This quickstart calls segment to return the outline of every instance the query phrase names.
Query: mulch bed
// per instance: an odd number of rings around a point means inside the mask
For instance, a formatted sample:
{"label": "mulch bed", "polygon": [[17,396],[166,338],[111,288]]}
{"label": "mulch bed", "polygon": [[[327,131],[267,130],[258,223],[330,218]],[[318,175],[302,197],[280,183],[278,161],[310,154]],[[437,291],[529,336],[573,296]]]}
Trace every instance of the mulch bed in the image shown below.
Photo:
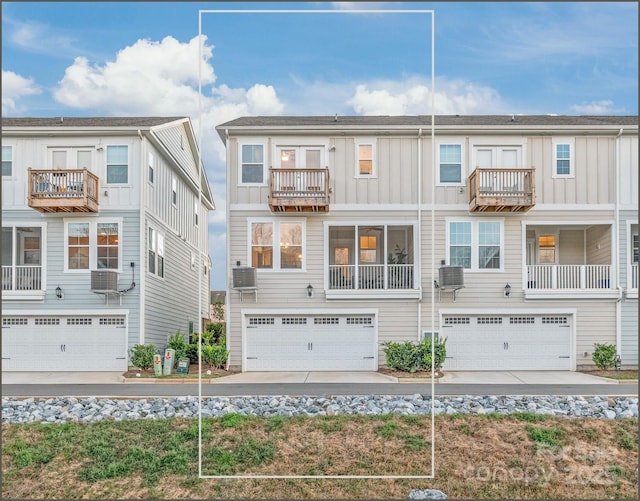
{"label": "mulch bed", "polygon": [[[136,368],[130,367],[128,371],[122,374],[126,378],[138,378],[137,374],[140,373],[141,378],[155,378],[154,368],[141,370]],[[210,368],[203,364],[202,367],[202,376],[210,378],[213,377],[220,377],[238,373],[235,371],[228,371],[224,369],[220,369]],[[189,377],[198,378],[198,363],[194,364],[189,364],[188,375],[181,374],[177,374],[175,369],[173,370],[171,375],[163,376],[159,376],[162,378],[185,378]],[[211,370],[211,374],[207,374],[207,370]]]}

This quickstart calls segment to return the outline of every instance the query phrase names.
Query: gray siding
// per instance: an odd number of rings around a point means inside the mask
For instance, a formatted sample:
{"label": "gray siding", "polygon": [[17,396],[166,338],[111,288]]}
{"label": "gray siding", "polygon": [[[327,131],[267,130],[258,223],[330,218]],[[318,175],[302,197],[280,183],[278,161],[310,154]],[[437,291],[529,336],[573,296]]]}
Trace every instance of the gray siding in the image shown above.
{"label": "gray siding", "polygon": [[621,342],[622,340],[621,354],[622,362],[624,367],[638,367],[638,361],[638,299],[623,301],[621,308]]}

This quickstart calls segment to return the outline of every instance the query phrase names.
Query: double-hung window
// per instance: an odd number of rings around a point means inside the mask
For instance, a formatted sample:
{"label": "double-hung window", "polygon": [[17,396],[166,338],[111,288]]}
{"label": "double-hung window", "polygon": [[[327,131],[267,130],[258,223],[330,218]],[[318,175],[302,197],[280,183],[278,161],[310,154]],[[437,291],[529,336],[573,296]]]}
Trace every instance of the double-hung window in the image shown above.
{"label": "double-hung window", "polygon": [[153,154],[149,151],[148,158],[148,179],[149,183],[153,184],[154,182],[155,171],[154,170],[154,158]]}
{"label": "double-hung window", "polygon": [[356,155],[356,178],[367,178],[376,177],[376,141],[372,138],[363,138],[355,141]]}
{"label": "double-hung window", "polygon": [[128,184],[128,170],[129,162],[127,145],[107,145],[106,158],[107,182],[109,184]]}
{"label": "double-hung window", "polygon": [[303,221],[291,221],[251,221],[249,230],[250,252],[249,260],[252,267],[259,269],[284,270],[304,270],[304,263],[305,249],[304,245],[305,237],[305,225]]}
{"label": "double-hung window", "polygon": [[164,235],[155,229],[150,227],[148,234],[148,272],[162,278],[164,275]]}
{"label": "double-hung window", "polygon": [[13,153],[12,146],[2,146],[2,176],[8,177],[12,176],[13,172]]}
{"label": "double-hung window", "polygon": [[239,144],[239,151],[240,160],[239,165],[239,184],[246,185],[261,185],[265,184],[265,144]]}
{"label": "double-hung window", "polygon": [[438,184],[459,185],[464,184],[462,170],[462,144],[439,144],[438,153]]}
{"label": "double-hung window", "polygon": [[447,248],[448,264],[454,266],[461,266],[469,271],[488,270],[495,270],[502,271],[503,265],[503,223],[499,221],[474,221],[448,221],[447,228]]}
{"label": "double-hung window", "polygon": [[73,271],[103,269],[116,270],[121,270],[122,223],[120,220],[86,221],[65,220],[65,271]]}
{"label": "double-hung window", "polygon": [[573,140],[570,138],[558,138],[553,140],[553,152],[554,156],[553,161],[553,177],[561,178],[564,177],[574,177]]}

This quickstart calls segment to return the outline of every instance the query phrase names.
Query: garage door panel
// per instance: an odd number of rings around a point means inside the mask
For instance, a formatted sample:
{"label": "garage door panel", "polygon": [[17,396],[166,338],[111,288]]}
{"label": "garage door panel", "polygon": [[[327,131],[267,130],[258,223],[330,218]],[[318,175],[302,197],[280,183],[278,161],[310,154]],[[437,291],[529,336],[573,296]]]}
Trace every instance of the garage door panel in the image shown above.
{"label": "garage door panel", "polygon": [[447,357],[443,366],[444,370],[571,370],[571,317],[566,315],[501,315],[471,315],[465,316],[443,317],[442,335],[447,337]]}
{"label": "garage door panel", "polygon": [[245,334],[245,370],[250,371],[264,370],[293,371],[377,370],[377,356],[376,334],[372,317],[349,317],[344,316],[300,316],[294,317],[280,316],[266,317],[248,316]]}
{"label": "garage door panel", "polygon": [[3,369],[9,371],[124,371],[127,367],[126,321],[124,316],[110,316],[96,317],[84,316],[62,317],[24,317],[24,321],[18,325],[3,321],[2,337],[3,347]]}

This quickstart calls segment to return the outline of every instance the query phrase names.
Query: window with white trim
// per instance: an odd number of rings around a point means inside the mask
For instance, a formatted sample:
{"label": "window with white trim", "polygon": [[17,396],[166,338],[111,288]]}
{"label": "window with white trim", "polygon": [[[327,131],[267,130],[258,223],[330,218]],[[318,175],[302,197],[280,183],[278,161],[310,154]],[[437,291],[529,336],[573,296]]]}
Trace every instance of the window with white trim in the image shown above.
{"label": "window with white trim", "polygon": [[319,169],[323,167],[324,163],[324,152],[325,146],[319,145],[308,145],[300,146],[296,145],[290,146],[282,146],[280,145],[276,147],[276,167],[284,169]]}
{"label": "window with white trim", "polygon": [[438,153],[438,177],[437,184],[460,185],[464,184],[463,178],[462,159],[462,144],[446,143],[448,144],[439,144]]}
{"label": "window with white trim", "polygon": [[128,145],[108,145],[106,148],[106,159],[107,181],[108,184],[128,184],[128,167],[129,163],[128,154]]}
{"label": "window with white trim", "polygon": [[447,225],[447,250],[448,264],[454,266],[460,266],[471,271],[488,270],[502,271],[503,265],[503,223],[499,221],[449,221]]}
{"label": "window with white trim", "polygon": [[198,226],[199,222],[199,205],[198,201],[195,201],[194,204],[194,225],[197,226]]}
{"label": "window with white trim", "polygon": [[13,151],[12,146],[6,146],[2,145],[2,176],[8,177],[12,176],[13,158]]}
{"label": "window with white trim", "polygon": [[252,267],[259,269],[286,270],[302,270],[304,266],[305,249],[304,245],[305,233],[305,223],[301,221],[251,221],[249,229],[250,254],[249,259]]}
{"label": "window with white trim", "polygon": [[356,178],[367,178],[376,177],[377,173],[376,164],[376,143],[375,139],[359,139],[355,141],[356,157]]}
{"label": "window with white trim", "polygon": [[174,208],[177,204],[177,180],[174,176],[172,179],[172,195],[171,201]]}
{"label": "window with white trim", "polygon": [[573,156],[574,144],[574,140],[569,138],[554,138],[553,143],[553,177],[557,178],[568,177],[574,177],[574,161]]}
{"label": "window with white trim", "polygon": [[164,275],[164,259],[165,255],[164,246],[164,235],[153,227],[149,227],[148,238],[148,272],[162,278]]}
{"label": "window with white trim", "polygon": [[239,144],[239,176],[238,183],[245,185],[261,185],[265,184],[265,144],[257,144],[249,143],[247,144]]}
{"label": "window with white trim", "polygon": [[154,173],[155,175],[154,168],[154,158],[153,154],[149,151],[148,158],[148,180],[152,185],[154,182]]}
{"label": "window with white trim", "polygon": [[113,220],[89,221],[65,220],[65,271],[70,271],[104,269],[121,270],[122,222]]}

